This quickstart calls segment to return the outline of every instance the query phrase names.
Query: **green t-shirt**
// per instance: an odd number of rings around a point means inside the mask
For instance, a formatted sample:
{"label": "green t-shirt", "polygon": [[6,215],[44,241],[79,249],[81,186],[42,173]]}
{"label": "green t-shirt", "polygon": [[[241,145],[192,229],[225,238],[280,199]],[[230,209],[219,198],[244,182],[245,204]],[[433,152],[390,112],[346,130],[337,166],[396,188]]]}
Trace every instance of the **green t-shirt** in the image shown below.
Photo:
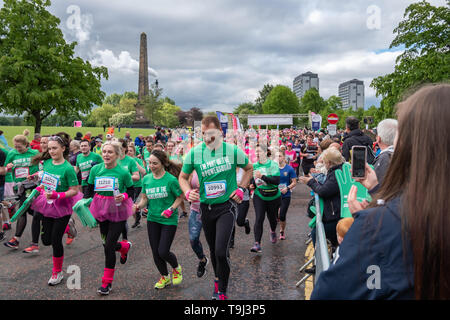
{"label": "green t-shirt", "polygon": [[131,175],[128,171],[118,164],[113,168],[107,169],[103,163],[94,166],[91,170],[88,180],[88,183],[94,185],[94,190],[97,194],[105,196],[113,196],[113,189],[118,185],[119,193],[125,193],[127,189],[134,185],[131,176]]}
{"label": "green t-shirt", "polygon": [[53,164],[53,159],[49,159],[44,161],[43,168],[43,175],[40,183],[46,187],[46,189],[53,190],[57,192],[66,192],[70,187],[78,185],[77,175],[72,165],[66,160],[62,164],[58,165]]}
{"label": "green t-shirt", "polygon": [[103,160],[101,156],[96,153],[92,152],[90,152],[88,156],[84,156],[82,153],[77,156],[76,162],[76,166],[80,170],[82,179],[82,181],[81,185],[83,186],[87,186],[88,184],[88,180],[87,180],[92,167],[93,167],[92,163],[99,164],[99,163],[103,163]]}
{"label": "green t-shirt", "polygon": [[[278,187],[278,185],[268,184],[260,179],[257,180],[259,181],[255,181],[256,185],[256,189],[255,192],[260,198],[264,200],[269,201],[276,199],[282,195]],[[269,177],[274,176],[280,176],[280,172],[278,164],[272,160],[268,159],[266,163],[262,164],[258,162],[258,163],[253,164],[253,172],[260,171],[262,175]],[[266,197],[261,194],[260,189],[267,190],[277,190],[276,195],[270,197]]]}
{"label": "green t-shirt", "polygon": [[[144,176],[139,172],[140,179],[137,181],[135,181],[133,186],[137,188],[141,188]],[[142,160],[138,158],[131,158],[142,167],[145,168],[144,164]],[[138,170],[140,169],[138,168],[137,168]]]}
{"label": "green t-shirt", "polygon": [[146,163],[147,173],[151,173],[149,162],[149,159],[151,154],[148,150],[147,148],[144,148],[142,153],[143,159],[145,162]]}
{"label": "green t-shirt", "polygon": [[155,179],[152,173],[145,176],[143,182],[143,193],[147,196],[148,202],[147,208],[148,210],[147,220],[149,221],[167,225],[178,225],[178,210],[176,209],[169,219],[161,215],[164,211],[170,208],[178,196],[182,194],[177,178],[172,175],[167,171],[161,179]]}
{"label": "green t-shirt", "polygon": [[24,153],[20,153],[14,149],[9,152],[5,162],[5,166],[10,163],[13,163],[12,173],[12,177],[13,181],[17,183],[26,180],[27,176],[34,174],[38,171],[38,165],[31,165],[31,161],[33,157],[37,155],[40,152],[37,150],[29,149]]}
{"label": "green t-shirt", "polygon": [[[7,172],[5,176],[5,183],[9,183],[14,182],[12,175],[12,172]],[[6,160],[8,157],[9,152],[11,151],[3,148],[0,148],[5,154],[5,155],[6,156],[4,165],[6,168],[7,163]]]}
{"label": "green t-shirt", "polygon": [[183,173],[190,174],[194,169],[199,177],[200,191],[200,202],[207,204],[219,204],[224,203],[229,200],[230,194],[237,189],[236,172],[237,167],[245,168],[249,162],[243,151],[234,145],[223,142],[219,150],[211,150],[203,143],[191,149],[185,157],[182,169]]}
{"label": "green t-shirt", "polygon": [[118,164],[120,165],[130,173],[131,176],[134,172],[138,172],[139,171],[135,161],[134,160],[134,159],[128,156],[125,156],[124,159],[120,160],[118,160]]}

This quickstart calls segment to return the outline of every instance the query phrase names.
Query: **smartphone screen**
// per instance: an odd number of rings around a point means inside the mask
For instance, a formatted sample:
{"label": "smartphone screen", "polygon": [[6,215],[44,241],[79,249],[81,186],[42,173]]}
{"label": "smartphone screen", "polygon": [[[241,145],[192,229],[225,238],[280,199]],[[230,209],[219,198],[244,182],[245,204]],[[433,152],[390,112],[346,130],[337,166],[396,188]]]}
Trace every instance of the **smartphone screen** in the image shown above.
{"label": "smartphone screen", "polygon": [[365,177],[365,170],[366,156],[367,150],[365,146],[354,146],[352,149],[352,177],[357,178],[361,178]]}

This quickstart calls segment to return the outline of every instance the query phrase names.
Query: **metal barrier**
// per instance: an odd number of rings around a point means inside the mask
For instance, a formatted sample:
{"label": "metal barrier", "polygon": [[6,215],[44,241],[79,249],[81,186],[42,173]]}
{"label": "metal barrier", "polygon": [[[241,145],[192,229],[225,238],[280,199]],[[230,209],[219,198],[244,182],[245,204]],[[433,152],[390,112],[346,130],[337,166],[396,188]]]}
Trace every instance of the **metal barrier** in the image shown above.
{"label": "metal barrier", "polygon": [[322,216],[320,213],[319,195],[315,194],[316,218],[316,232],[315,255],[316,266],[315,281],[316,284],[321,272],[325,271],[329,268],[330,264],[330,259],[328,251],[327,240],[325,234],[324,226],[322,222]]}
{"label": "metal barrier", "polygon": [[[304,264],[299,270],[299,272],[303,272],[306,268],[309,265],[315,261],[316,270],[314,277],[314,282],[316,282],[321,272],[322,272],[328,269],[330,265],[330,258],[328,250],[328,243],[326,238],[321,214],[316,214],[316,244],[314,253],[314,257]],[[315,201],[316,213],[320,213],[320,203],[319,198],[317,194],[315,194]],[[297,287],[305,282],[313,274],[306,274],[302,279],[298,281],[296,285]],[[308,245],[312,240],[311,234],[308,234],[308,239],[305,244]]]}

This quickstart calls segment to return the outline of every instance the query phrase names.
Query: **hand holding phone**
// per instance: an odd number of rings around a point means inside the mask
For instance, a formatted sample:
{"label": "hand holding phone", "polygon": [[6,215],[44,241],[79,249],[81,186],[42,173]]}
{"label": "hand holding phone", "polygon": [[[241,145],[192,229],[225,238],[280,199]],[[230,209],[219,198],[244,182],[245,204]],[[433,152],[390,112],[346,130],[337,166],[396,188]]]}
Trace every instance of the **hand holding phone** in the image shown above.
{"label": "hand holding phone", "polygon": [[359,178],[365,178],[366,176],[366,170],[365,168],[367,160],[367,148],[364,146],[353,146],[352,148],[351,165],[352,179]]}

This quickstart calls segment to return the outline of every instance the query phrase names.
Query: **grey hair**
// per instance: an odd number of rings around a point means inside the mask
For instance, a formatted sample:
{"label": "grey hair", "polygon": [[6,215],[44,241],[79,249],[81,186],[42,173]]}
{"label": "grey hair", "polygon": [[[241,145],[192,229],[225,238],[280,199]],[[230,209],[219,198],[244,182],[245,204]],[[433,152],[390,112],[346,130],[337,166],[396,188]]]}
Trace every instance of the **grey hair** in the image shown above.
{"label": "grey hair", "polygon": [[394,119],[385,119],[378,124],[377,129],[377,134],[380,138],[382,143],[386,144],[386,145],[390,146],[394,145],[394,143],[398,128],[398,121]]}

